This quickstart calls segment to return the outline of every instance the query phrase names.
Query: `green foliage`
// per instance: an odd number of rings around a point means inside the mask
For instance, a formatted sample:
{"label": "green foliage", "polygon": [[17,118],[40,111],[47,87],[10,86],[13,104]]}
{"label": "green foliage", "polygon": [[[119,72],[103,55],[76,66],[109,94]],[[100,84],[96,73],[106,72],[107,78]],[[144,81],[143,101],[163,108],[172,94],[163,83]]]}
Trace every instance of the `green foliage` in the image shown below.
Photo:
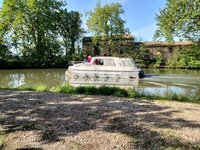
{"label": "green foliage", "polygon": [[35,87],[34,86],[22,85],[19,87],[15,89],[24,90],[34,91],[35,89]]}
{"label": "green foliage", "polygon": [[63,86],[55,88],[55,92],[66,93],[74,93],[75,92],[75,88],[73,87],[69,84],[64,84]]}
{"label": "green foliage", "polygon": [[153,65],[153,67],[159,68],[159,67],[163,66],[164,62],[164,60],[162,56],[160,55],[156,55],[155,57],[155,61]]}
{"label": "green foliage", "polygon": [[38,68],[64,68],[68,67],[68,63],[67,63],[65,58],[62,56],[55,56],[54,59],[43,62],[42,63],[42,64],[36,60],[35,60],[30,56],[28,57],[21,57],[20,59],[17,57],[7,57],[10,59],[6,60],[0,60],[0,68],[8,68],[17,69]]}
{"label": "green foliage", "polygon": [[82,94],[97,95],[112,95],[120,97],[127,97],[128,95],[127,91],[126,90],[115,87],[102,86],[98,88],[93,86],[83,87],[81,86],[76,88],[76,93]]}
{"label": "green foliage", "polygon": [[[57,61],[57,58],[61,58],[66,53],[65,62],[68,63],[66,61],[71,58],[71,55],[75,54],[75,44],[80,37],[82,33],[81,22],[79,13],[73,11],[69,12],[65,9],[66,5],[62,1],[52,0],[28,0],[24,1],[18,0],[4,0],[2,8],[0,11],[0,44],[8,47],[9,45],[9,50],[3,49],[0,46],[0,57],[5,55],[7,52],[12,51],[16,56],[17,54],[18,59],[24,62],[30,62],[38,66],[46,66],[47,63],[51,63]],[[63,47],[65,47],[65,52],[63,51]],[[11,59],[7,59],[8,62]]]}
{"label": "green foliage", "polygon": [[150,55],[150,51],[142,45],[143,46],[141,46],[138,48],[134,48],[130,47],[125,49],[124,48],[122,52],[116,51],[115,50],[114,56],[123,57],[132,57],[138,66],[139,64],[139,67],[149,67],[149,64],[150,66],[152,60],[151,59]]}
{"label": "green foliage", "polygon": [[164,93],[164,97],[166,97],[170,100],[183,101],[183,102],[186,101],[190,101],[190,99],[189,99],[185,96],[181,94],[178,94],[174,92],[171,90],[166,90]]}
{"label": "green foliage", "polygon": [[8,50],[7,46],[3,45],[0,43],[0,61],[6,58],[8,54]]}
{"label": "green foliage", "polygon": [[136,98],[139,97],[138,92],[136,90],[132,89],[128,88],[130,89],[127,89],[127,91],[128,97],[132,98]]}
{"label": "green foliage", "polygon": [[180,47],[173,55],[168,61],[167,63],[168,67],[175,68],[196,68],[196,69],[200,68],[200,45],[198,44],[196,45],[195,45],[188,47]]}
{"label": "green foliage", "polygon": [[135,50],[132,56],[133,58],[136,62],[136,63],[140,64],[141,67],[148,67],[150,64],[151,63],[150,52],[148,49],[143,46],[142,46],[137,50]]}
{"label": "green foliage", "polygon": [[83,60],[83,56],[82,53],[75,53],[77,54],[73,54],[72,53],[71,58],[70,60],[75,61],[82,61]]}
{"label": "green foliage", "polygon": [[96,87],[90,86],[88,87],[77,87],[76,89],[76,93],[83,94],[94,95],[98,95],[98,91]]}
{"label": "green foliage", "polygon": [[128,92],[126,90],[122,89],[117,89],[113,94],[114,96],[121,97],[128,97]]}
{"label": "green foliage", "polygon": [[45,92],[49,91],[48,87],[45,85],[38,85],[35,89],[36,91]]}
{"label": "green foliage", "polygon": [[59,10],[62,5],[61,3],[54,0],[50,0],[47,2],[44,0],[40,1],[34,0],[21,1],[5,0],[3,4],[3,7],[0,13],[0,18],[2,18],[0,21],[0,30],[4,39],[5,43],[12,45],[17,54],[27,55],[38,54],[32,59],[38,59],[38,61],[44,61],[47,59],[51,59],[52,56],[59,51],[59,47],[58,43],[55,39],[56,32],[54,24],[55,20],[55,12]]}
{"label": "green foliage", "polygon": [[[106,48],[108,48],[108,44],[111,44],[112,42],[113,35],[121,35],[125,34],[128,30],[124,27],[125,22],[121,17],[122,14],[124,14],[124,11],[120,3],[118,3],[106,4],[102,6],[100,1],[98,1],[95,8],[94,7],[94,11],[90,11],[88,14],[89,16],[87,22],[87,26],[89,30],[89,31],[93,33],[93,42],[96,43],[100,40],[103,41],[105,41],[107,46]],[[108,50],[109,49],[105,50],[108,51]]]}
{"label": "green foliage", "polygon": [[193,92],[195,93],[191,93],[191,97],[193,97],[189,100],[192,102],[200,103],[200,95],[199,97],[200,93],[200,88],[197,89]]}
{"label": "green foliage", "polygon": [[116,87],[114,87],[102,86],[98,88],[98,93],[102,95],[109,95],[107,96],[112,95],[118,90],[120,89]]}
{"label": "green foliage", "polygon": [[82,27],[81,29],[81,21],[80,17],[81,17],[79,12],[75,11],[68,12],[67,9],[62,9],[58,15],[59,19],[58,21],[59,33],[63,38],[64,45],[65,49],[66,57],[71,60],[74,57],[71,55],[75,54],[75,42],[80,38],[84,31]]}
{"label": "green foliage", "polygon": [[199,14],[200,10],[199,4],[199,0],[167,0],[167,2],[165,8],[161,10],[160,11],[156,18],[158,28],[155,34],[154,38],[164,37],[169,41],[173,41],[173,38],[176,37],[185,38],[190,39],[196,41],[200,41],[200,18]]}

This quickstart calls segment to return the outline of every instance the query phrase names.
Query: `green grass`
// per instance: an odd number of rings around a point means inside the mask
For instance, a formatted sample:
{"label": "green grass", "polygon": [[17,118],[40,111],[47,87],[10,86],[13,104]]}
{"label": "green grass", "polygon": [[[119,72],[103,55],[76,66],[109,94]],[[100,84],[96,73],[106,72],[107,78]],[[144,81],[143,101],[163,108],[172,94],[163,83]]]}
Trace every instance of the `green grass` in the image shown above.
{"label": "green grass", "polygon": [[200,99],[199,95],[194,95],[190,94],[188,95],[178,94],[174,92],[171,90],[166,90],[162,95],[158,93],[156,94],[154,94],[146,92],[133,89],[123,89],[116,87],[110,87],[106,86],[96,87],[92,86],[82,87],[74,87],[69,84],[64,84],[64,85],[57,87],[52,88],[50,89],[46,86],[45,85],[31,86],[21,86],[17,88],[1,88],[0,86],[0,89],[5,90],[28,90],[32,91],[49,92],[56,92],[61,93],[76,94],[95,95],[118,96],[117,97],[137,98],[145,99],[150,100],[172,100],[176,101],[185,102],[200,103]]}
{"label": "green grass", "polygon": [[39,85],[35,87],[36,91],[44,92],[48,92],[49,90],[49,88],[45,85]]}

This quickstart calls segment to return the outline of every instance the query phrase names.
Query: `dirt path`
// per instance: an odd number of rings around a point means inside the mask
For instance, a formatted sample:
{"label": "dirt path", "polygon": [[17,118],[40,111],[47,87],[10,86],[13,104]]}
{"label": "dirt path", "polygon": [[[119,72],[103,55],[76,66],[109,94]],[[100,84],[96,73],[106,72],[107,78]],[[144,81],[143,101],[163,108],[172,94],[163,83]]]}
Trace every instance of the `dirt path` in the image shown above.
{"label": "dirt path", "polygon": [[161,101],[153,101],[137,100],[103,96],[72,96],[64,94],[12,91],[0,91],[0,123],[2,127],[6,128],[5,132],[10,133],[6,139],[3,149],[8,150],[72,150],[112,150],[153,149],[173,149],[177,148],[182,149],[200,149],[200,105],[195,104]]}

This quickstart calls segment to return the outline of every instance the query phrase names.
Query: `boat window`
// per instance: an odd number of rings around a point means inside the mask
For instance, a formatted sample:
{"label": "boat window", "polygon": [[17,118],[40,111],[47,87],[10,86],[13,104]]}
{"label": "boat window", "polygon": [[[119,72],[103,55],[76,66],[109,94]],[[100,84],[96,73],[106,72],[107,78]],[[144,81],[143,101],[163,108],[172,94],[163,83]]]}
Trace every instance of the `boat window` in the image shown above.
{"label": "boat window", "polygon": [[109,59],[104,59],[103,61],[103,65],[106,66],[115,66],[115,64],[113,60]]}
{"label": "boat window", "polygon": [[132,63],[128,60],[122,60],[123,65],[126,67],[131,67],[132,65]]}

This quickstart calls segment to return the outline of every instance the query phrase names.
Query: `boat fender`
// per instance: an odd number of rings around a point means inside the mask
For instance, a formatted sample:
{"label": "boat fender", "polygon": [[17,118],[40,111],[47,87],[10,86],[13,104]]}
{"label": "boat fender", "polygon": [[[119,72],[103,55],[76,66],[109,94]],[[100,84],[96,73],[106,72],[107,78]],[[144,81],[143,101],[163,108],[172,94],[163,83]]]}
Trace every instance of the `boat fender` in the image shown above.
{"label": "boat fender", "polygon": [[139,73],[139,78],[144,78],[145,76],[145,74],[143,70],[140,70]]}

